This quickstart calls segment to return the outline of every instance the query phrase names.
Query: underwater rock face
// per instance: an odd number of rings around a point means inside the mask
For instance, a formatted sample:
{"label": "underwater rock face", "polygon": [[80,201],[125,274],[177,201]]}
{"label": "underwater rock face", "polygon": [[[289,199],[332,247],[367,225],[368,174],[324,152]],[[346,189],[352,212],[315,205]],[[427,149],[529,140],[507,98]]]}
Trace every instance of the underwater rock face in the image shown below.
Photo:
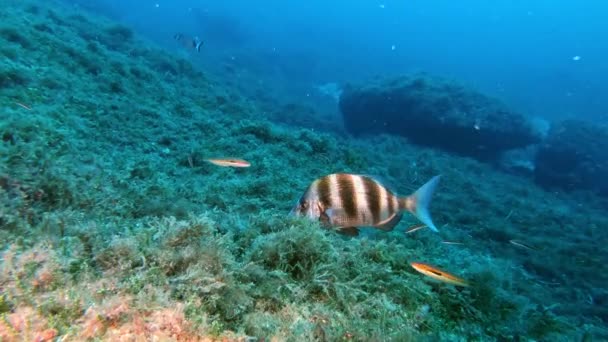
{"label": "underwater rock face", "polygon": [[540,134],[536,132],[532,124],[521,115],[511,111],[498,101],[454,83],[440,79],[421,75],[386,80],[373,84],[360,87],[346,86],[339,102],[346,129],[353,134],[390,133],[404,136],[414,143],[436,147],[449,151],[483,160],[495,159],[505,150],[524,147],[540,141]]}
{"label": "underwater rock face", "polygon": [[597,126],[587,122],[576,120],[567,120],[553,126],[546,139],[540,147],[536,157],[535,179],[538,184],[550,188],[558,188],[566,190],[590,190],[608,197],[608,128]]}
{"label": "underwater rock face", "polygon": [[538,145],[532,145],[525,148],[515,149],[507,151],[503,153],[497,165],[502,169],[511,173],[528,177],[533,176],[535,168],[534,160],[535,161]]}

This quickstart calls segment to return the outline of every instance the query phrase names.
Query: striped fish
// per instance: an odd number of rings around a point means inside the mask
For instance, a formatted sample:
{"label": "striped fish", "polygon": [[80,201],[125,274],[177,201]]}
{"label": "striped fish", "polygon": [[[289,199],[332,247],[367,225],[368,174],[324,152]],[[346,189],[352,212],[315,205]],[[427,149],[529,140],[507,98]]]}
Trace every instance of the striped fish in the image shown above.
{"label": "striped fish", "polygon": [[437,233],[437,229],[433,223],[428,209],[432,195],[439,181],[439,176],[434,177],[411,195],[406,197],[399,197],[370,176],[339,173],[325,176],[314,181],[309,187],[292,210],[292,214],[320,221],[324,226],[334,228],[347,235],[358,235],[358,227],[364,226],[373,227],[386,231],[392,230],[400,221],[403,211],[407,211],[413,214],[423,223]]}

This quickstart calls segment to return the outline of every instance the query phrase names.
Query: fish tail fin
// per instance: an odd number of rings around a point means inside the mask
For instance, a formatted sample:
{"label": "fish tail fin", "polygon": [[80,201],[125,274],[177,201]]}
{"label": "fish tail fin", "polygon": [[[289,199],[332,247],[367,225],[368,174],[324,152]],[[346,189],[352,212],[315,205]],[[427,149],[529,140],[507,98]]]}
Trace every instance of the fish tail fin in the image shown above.
{"label": "fish tail fin", "polygon": [[417,217],[417,219],[428,226],[432,231],[438,232],[438,230],[434,224],[430,215],[429,208],[432,196],[440,179],[440,176],[435,176],[422,186],[410,196],[400,199],[400,206],[401,208],[410,212]]}
{"label": "fish tail fin", "polygon": [[203,41],[197,36],[192,39],[192,45],[194,49],[198,52],[200,52],[201,48],[203,44]]}

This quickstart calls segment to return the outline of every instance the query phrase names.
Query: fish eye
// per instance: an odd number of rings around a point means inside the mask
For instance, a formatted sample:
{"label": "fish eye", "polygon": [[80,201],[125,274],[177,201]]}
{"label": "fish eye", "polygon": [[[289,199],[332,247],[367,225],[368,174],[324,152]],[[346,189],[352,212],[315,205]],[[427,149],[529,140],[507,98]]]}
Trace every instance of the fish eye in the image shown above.
{"label": "fish eye", "polygon": [[300,210],[304,211],[308,209],[309,205],[308,202],[304,201],[301,201],[299,205],[300,206]]}

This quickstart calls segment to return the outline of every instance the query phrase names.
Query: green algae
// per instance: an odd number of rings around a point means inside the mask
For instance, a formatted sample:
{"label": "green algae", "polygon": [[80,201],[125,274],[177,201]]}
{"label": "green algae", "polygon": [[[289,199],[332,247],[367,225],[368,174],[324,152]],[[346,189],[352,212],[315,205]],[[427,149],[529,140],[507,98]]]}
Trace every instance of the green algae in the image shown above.
{"label": "green algae", "polygon": [[[31,306],[61,335],[85,332],[86,310],[97,307],[106,322],[126,323],[131,314],[111,316],[113,300],[124,301],[137,313],[181,304],[194,336],[248,336],[286,340],[440,340],[470,339],[489,340],[521,338],[570,340],[583,334],[563,321],[579,320],[587,324],[586,330],[603,337],[601,313],[584,294],[599,298],[606,275],[597,273],[606,257],[597,244],[605,239],[606,218],[599,199],[545,193],[527,180],[505,175],[477,162],[410,145],[404,139],[384,136],[355,141],[328,133],[280,125],[261,114],[259,100],[240,93],[210,71],[200,72],[191,63],[162,51],[124,27],[81,13],[73,13],[56,3],[41,5],[16,2],[1,10],[13,13],[0,34],[0,52],[8,58],[0,63],[0,86],[8,91],[0,99],[0,136],[0,232],[3,259],[0,265],[0,314],[7,317],[21,307]],[[433,204],[434,219],[442,224],[440,236],[424,230],[407,236],[402,231],[416,220],[407,216],[394,232],[380,232],[348,239],[309,221],[286,216],[293,204],[313,179],[338,170],[378,175],[397,192],[406,195],[436,173],[444,175]],[[417,259],[441,265],[472,282],[471,288],[461,289],[429,282],[408,265]],[[203,161],[216,156],[240,156],[253,163],[247,170],[220,169]],[[507,242],[512,238],[543,241],[541,252],[522,251]],[[292,112],[308,116],[293,122],[314,121],[311,112],[291,106]],[[571,300],[577,305],[549,310],[545,307]],[[441,245],[442,238],[465,242],[461,247]],[[39,49],[23,49],[32,40],[44,42]],[[566,243],[543,239],[559,232]],[[32,111],[16,106],[16,101],[30,106]]]}
{"label": "green algae", "polygon": [[0,296],[0,315],[7,313],[11,311],[11,303],[7,301],[6,296],[3,294],[4,295]]}

